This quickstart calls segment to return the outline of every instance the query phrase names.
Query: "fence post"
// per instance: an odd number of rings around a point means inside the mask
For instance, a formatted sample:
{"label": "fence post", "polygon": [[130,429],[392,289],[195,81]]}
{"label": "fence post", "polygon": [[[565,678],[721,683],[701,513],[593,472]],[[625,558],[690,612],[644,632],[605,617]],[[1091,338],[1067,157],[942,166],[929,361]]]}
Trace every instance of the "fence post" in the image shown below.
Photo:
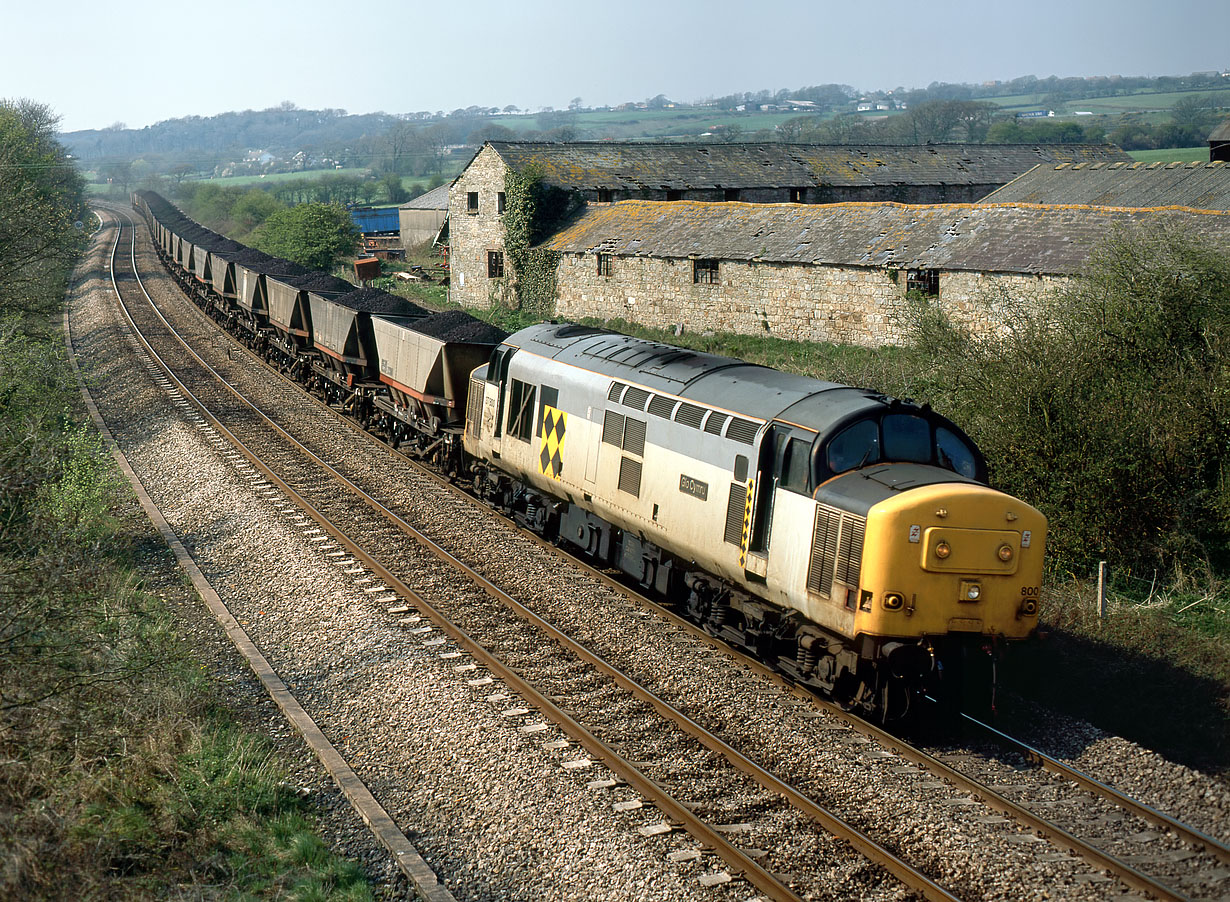
{"label": "fence post", "polygon": [[1098,571],[1097,594],[1098,613],[1099,619],[1105,619],[1107,607],[1106,604],[1106,561],[1100,561]]}

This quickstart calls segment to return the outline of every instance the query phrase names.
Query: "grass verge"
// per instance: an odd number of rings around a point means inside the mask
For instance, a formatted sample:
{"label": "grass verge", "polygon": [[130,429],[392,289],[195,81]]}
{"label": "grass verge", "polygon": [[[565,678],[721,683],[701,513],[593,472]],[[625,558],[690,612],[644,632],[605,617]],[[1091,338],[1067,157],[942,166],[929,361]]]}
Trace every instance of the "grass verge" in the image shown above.
{"label": "grass verge", "polygon": [[[80,399],[58,333],[48,322],[8,320],[0,330],[0,358],[10,388],[0,406],[0,728],[0,840],[5,848],[0,897],[53,899],[201,897],[328,899],[371,899],[366,877],[356,865],[333,857],[317,835],[314,804],[294,790],[270,743],[243,730],[185,641],[163,595],[188,591],[79,409]],[[163,592],[151,583],[155,571],[170,575]]]}

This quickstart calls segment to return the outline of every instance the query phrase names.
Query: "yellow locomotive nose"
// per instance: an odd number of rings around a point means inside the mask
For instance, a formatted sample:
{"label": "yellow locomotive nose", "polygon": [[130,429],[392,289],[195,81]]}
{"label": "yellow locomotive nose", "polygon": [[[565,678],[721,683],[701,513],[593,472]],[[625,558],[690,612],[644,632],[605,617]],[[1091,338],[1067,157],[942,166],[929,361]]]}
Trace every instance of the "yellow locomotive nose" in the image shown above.
{"label": "yellow locomotive nose", "polygon": [[876,636],[919,637],[961,632],[1024,638],[1035,626],[1047,522],[1040,512],[1021,501],[979,484],[947,483],[904,491],[871,507],[868,515],[859,588],[874,602],[856,612],[855,632]]}

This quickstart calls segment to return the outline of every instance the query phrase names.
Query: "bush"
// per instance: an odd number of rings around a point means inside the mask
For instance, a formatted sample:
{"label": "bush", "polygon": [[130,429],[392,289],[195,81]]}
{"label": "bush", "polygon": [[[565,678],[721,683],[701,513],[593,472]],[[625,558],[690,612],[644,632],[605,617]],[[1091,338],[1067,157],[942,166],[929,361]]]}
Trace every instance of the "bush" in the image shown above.
{"label": "bush", "polygon": [[348,212],[338,204],[309,203],[273,212],[255,234],[255,247],[266,253],[293,261],[314,270],[330,272],[338,258],[355,253],[359,234]]}
{"label": "bush", "polygon": [[999,487],[1040,507],[1051,521],[1049,558],[1053,567],[1086,571],[1100,558],[1146,571],[1205,561],[1218,573],[1230,564],[1230,383],[1226,365],[1230,342],[1230,261],[1197,239],[1167,228],[1118,232],[1093,255],[1087,274],[1036,307],[996,302],[1014,312],[1007,331],[998,337],[975,337],[953,326],[936,308],[920,306],[914,347],[930,363],[922,391],[963,425],[995,465],[993,476]]}

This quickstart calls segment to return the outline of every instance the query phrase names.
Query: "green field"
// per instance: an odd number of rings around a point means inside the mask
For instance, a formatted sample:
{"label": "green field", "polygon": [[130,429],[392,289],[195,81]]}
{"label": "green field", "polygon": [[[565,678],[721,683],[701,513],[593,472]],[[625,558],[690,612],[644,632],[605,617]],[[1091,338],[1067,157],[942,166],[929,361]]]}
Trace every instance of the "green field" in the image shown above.
{"label": "green field", "polygon": [[223,187],[236,186],[240,187],[268,183],[292,181],[304,179],[309,180],[316,180],[328,175],[339,175],[353,177],[363,177],[369,173],[368,168],[344,168],[342,169],[324,169],[277,173],[262,175],[247,175],[205,179],[216,183]]}
{"label": "green field", "polygon": [[1115,115],[1153,111],[1169,111],[1177,100],[1194,96],[1202,98],[1221,98],[1230,97],[1230,85],[1224,90],[1215,90],[1159,93],[1153,92],[1114,96],[1064,100],[1052,99],[1048,93],[1025,94],[974,98],[994,103],[1007,111],[1031,109],[1052,109],[1059,115],[1064,113],[1071,114],[1077,111],[1090,112],[1096,115]]}
{"label": "green field", "polygon": [[[662,110],[601,111],[576,113],[570,121],[580,138],[586,140],[619,140],[663,138],[695,137],[710,131],[716,126],[727,127],[736,126],[745,134],[768,129],[775,129],[778,125],[801,116],[826,117],[821,114],[812,114],[795,111],[783,112],[742,112],[696,109],[666,109]],[[543,118],[534,115],[496,116],[491,122],[519,133],[537,130],[563,123],[568,120]]]}
{"label": "green field", "polygon": [[1200,147],[1129,151],[1130,156],[1134,159],[1141,162],[1207,162],[1209,158],[1209,149],[1206,145]]}

